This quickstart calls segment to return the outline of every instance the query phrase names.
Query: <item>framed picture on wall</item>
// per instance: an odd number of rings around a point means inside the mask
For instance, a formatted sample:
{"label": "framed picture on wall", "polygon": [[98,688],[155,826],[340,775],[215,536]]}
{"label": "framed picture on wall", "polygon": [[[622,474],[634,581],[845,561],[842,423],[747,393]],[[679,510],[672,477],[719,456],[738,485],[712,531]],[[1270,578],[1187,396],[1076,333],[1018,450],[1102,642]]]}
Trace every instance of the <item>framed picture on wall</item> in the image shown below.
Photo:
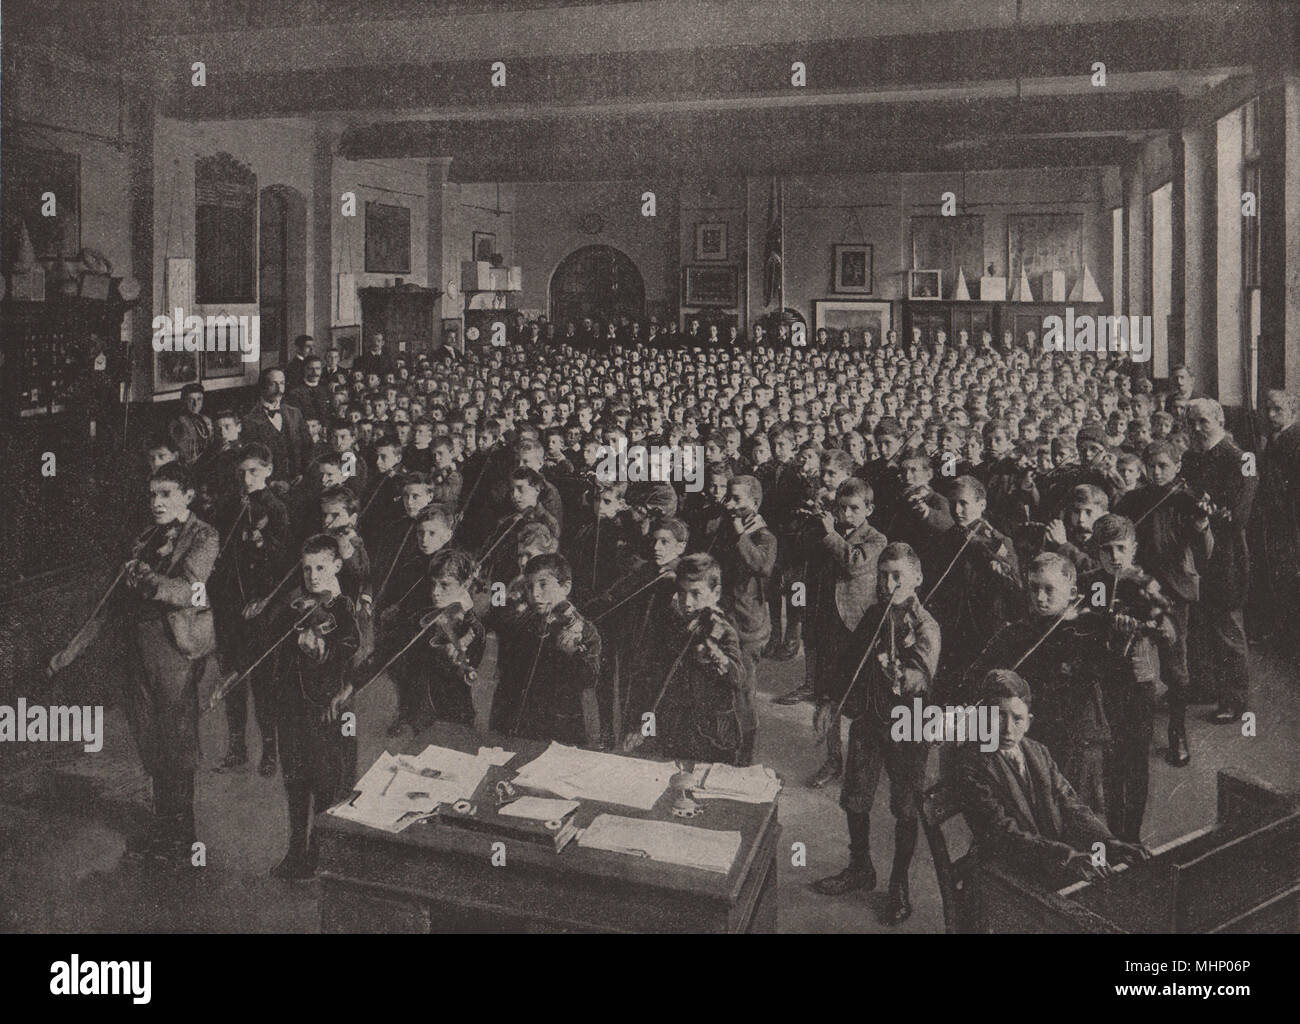
{"label": "framed picture on wall", "polygon": [[839,293],[871,294],[873,290],[873,249],[872,245],[836,244],[833,248],[833,270],[832,291]]}
{"label": "framed picture on wall", "polygon": [[441,323],[441,335],[444,345],[457,351],[462,351],[461,338],[461,318],[442,318]]}
{"label": "framed picture on wall", "polygon": [[155,351],[153,355],[154,359],[154,372],[153,393],[157,395],[178,390],[187,383],[196,382],[199,378],[199,352],[175,351]]}
{"label": "framed picture on wall", "polygon": [[473,260],[479,262],[491,262],[496,252],[496,234],[492,232],[472,231],[472,248]]}
{"label": "framed picture on wall", "polygon": [[875,346],[879,345],[888,331],[892,329],[892,304],[886,301],[813,300],[813,334],[825,327],[832,345],[837,344],[841,331],[849,330],[852,347]]}
{"label": "framed picture on wall", "polygon": [[695,247],[695,260],[700,261],[723,261],[727,260],[728,242],[728,231],[726,222],[706,222],[696,224]]}
{"label": "framed picture on wall", "polygon": [[738,305],[739,283],[738,267],[732,266],[689,266],[684,269],[684,305],[694,307],[718,307],[733,308]]}
{"label": "framed picture on wall", "polygon": [[337,326],[331,328],[331,345],[339,350],[340,356],[340,365],[349,366],[360,351],[361,325],[355,325]]}
{"label": "framed picture on wall", "polygon": [[366,201],[365,206],[364,264],[366,273],[409,273],[411,269],[411,215],[408,207]]}
{"label": "framed picture on wall", "polygon": [[[237,321],[241,318],[222,312],[216,316],[227,316],[236,323],[219,325],[209,321],[205,330],[207,335],[205,349],[200,356],[202,377],[205,381],[215,379],[243,378],[248,364],[242,360],[241,331]],[[250,319],[250,331],[257,330]]]}
{"label": "framed picture on wall", "polygon": [[934,270],[912,270],[908,272],[908,298],[914,300],[941,300],[941,288],[942,270]]}

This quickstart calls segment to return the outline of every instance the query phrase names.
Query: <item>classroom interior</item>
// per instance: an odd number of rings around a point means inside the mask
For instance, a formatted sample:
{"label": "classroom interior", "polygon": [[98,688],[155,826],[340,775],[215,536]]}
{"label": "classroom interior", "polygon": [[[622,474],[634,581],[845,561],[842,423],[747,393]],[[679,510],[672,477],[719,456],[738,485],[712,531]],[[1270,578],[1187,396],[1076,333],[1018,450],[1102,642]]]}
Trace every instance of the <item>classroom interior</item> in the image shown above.
{"label": "classroom interior", "polygon": [[[0,447],[9,476],[0,545],[0,699],[106,704],[104,753],[94,756],[0,744],[0,927],[7,931],[319,931],[319,891],[267,877],[283,850],[285,807],[279,779],[199,770],[197,816],[214,852],[205,872],[161,879],[123,860],[127,833],[145,812],[148,791],[116,693],[123,658],[114,638],[52,685],[40,669],[92,607],[138,519],[139,441],[174,415],[181,385],[201,380],[214,406],[252,402],[259,370],[287,363],[298,334],[355,353],[381,321],[400,355],[440,338],[464,346],[470,327],[515,311],[560,322],[630,289],[645,320],[751,325],[763,315],[772,208],[783,207],[783,306],[812,332],[860,309],[899,331],[970,330],[1074,302],[1099,314],[1153,318],[1152,378],[1185,364],[1241,433],[1272,389],[1300,390],[1300,7],[1221,0],[830,2],[699,0],[594,3],[577,0],[236,0],[11,0],[5,3],[3,45],[4,271],[12,270],[21,223],[45,269],[45,295],[69,287],[67,309],[56,314],[11,287],[0,307],[5,382]],[[774,705],[803,672],[799,661],[761,666],[757,760],[781,773],[781,842],[807,844],[806,865],[780,853],[777,923],[782,932],[943,932],[945,908],[925,842],[912,869],[914,917],[893,930],[874,912],[884,892],[827,899],[809,883],[842,867],[848,847],[836,790],[802,785],[819,764],[805,706]],[[1256,777],[1285,792],[1300,792],[1300,681],[1294,637],[1284,629],[1254,638],[1251,687],[1259,734],[1250,740],[1191,717],[1192,766],[1175,771],[1153,749],[1146,840],[1155,847],[1214,821],[1220,770]],[[155,358],[151,318],[169,311],[175,272],[194,269],[221,291],[200,314],[261,317],[260,359]],[[386,721],[395,702],[389,686],[374,686],[357,709],[362,720]],[[865,251],[866,280],[838,281],[835,250]],[[362,767],[392,747],[382,730],[360,734]],[[201,736],[205,757],[219,756],[225,724],[207,715]],[[58,339],[68,370],[43,370],[31,352]],[[1026,294],[1012,273],[1028,245],[1040,258]],[[937,298],[913,271],[939,271]],[[980,294],[981,281],[1003,281],[1002,298]],[[42,194],[53,189],[58,213],[41,216]],[[41,458],[56,451],[59,472],[42,475]],[[890,821],[882,785],[876,820]]]}

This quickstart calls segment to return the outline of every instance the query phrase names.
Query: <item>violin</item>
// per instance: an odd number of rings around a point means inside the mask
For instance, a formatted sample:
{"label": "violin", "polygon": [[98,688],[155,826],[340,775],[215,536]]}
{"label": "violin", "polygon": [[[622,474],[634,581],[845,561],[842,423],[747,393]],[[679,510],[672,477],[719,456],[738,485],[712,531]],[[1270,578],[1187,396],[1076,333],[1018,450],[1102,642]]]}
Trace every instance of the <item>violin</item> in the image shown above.
{"label": "violin", "polygon": [[[712,746],[734,757],[743,740],[739,706],[739,693],[724,681],[701,692],[698,688],[693,695],[691,714],[696,731]],[[719,675],[725,674],[730,664],[724,643],[735,638],[735,632],[718,610],[706,607],[687,623],[694,640],[692,650],[697,664],[711,669]]]}
{"label": "violin", "polygon": [[299,646],[306,650],[315,646],[338,627],[337,619],[325,606],[318,597],[311,595],[302,595],[290,601],[290,607],[298,618],[294,625],[294,630],[298,637]]}
{"label": "violin", "polygon": [[475,636],[467,616],[465,608],[457,602],[445,608],[431,610],[418,619],[421,632],[427,631],[427,643],[430,648],[443,655],[461,681],[467,685],[473,684],[477,678],[476,668],[469,659],[468,648]]}

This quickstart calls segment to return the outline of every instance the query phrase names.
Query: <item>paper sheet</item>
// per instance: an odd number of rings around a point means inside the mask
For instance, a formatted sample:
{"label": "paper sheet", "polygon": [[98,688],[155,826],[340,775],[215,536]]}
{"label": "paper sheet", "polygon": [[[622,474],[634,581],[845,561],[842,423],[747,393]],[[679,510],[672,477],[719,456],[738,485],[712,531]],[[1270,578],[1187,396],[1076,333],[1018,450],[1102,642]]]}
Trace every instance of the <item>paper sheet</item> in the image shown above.
{"label": "paper sheet", "polygon": [[629,818],[601,813],[579,837],[579,846],[644,857],[659,862],[698,868],[719,873],[727,873],[734,862],[741,843],[741,834],[736,831],[723,831],[682,824]]}
{"label": "paper sheet", "polygon": [[517,786],[545,791],[567,799],[589,800],[648,810],[654,806],[677,770],[675,765],[579,749],[553,742],[543,753],[523,767],[514,781]]}
{"label": "paper sheet", "polygon": [[693,775],[692,793],[697,800],[726,799],[749,803],[765,803],[774,801],[781,788],[781,783],[773,769],[758,765],[740,768],[722,763],[715,763],[710,765],[697,766]]}
{"label": "paper sheet", "polygon": [[531,796],[523,796],[501,808],[498,813],[502,816],[515,817],[539,821],[559,821],[579,807],[579,801],[546,798]]}
{"label": "paper sheet", "polygon": [[385,751],[357,782],[353,797],[328,810],[333,815],[385,831],[396,832],[434,811],[440,805],[471,797],[487,773],[492,760],[441,747],[430,746],[418,755],[395,756]]}

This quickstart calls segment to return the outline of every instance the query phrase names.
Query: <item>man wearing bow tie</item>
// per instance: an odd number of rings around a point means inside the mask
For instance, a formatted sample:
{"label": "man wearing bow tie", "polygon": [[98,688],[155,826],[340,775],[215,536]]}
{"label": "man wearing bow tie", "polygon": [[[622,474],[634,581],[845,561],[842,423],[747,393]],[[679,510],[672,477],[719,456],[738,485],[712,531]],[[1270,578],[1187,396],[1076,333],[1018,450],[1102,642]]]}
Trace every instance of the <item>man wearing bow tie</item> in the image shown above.
{"label": "man wearing bow tie", "polygon": [[268,368],[263,370],[259,378],[260,399],[244,417],[241,438],[247,443],[261,443],[271,451],[273,459],[272,480],[287,485],[301,476],[308,443],[308,435],[302,412],[298,408],[283,402],[286,384],[284,371],[278,368]]}

